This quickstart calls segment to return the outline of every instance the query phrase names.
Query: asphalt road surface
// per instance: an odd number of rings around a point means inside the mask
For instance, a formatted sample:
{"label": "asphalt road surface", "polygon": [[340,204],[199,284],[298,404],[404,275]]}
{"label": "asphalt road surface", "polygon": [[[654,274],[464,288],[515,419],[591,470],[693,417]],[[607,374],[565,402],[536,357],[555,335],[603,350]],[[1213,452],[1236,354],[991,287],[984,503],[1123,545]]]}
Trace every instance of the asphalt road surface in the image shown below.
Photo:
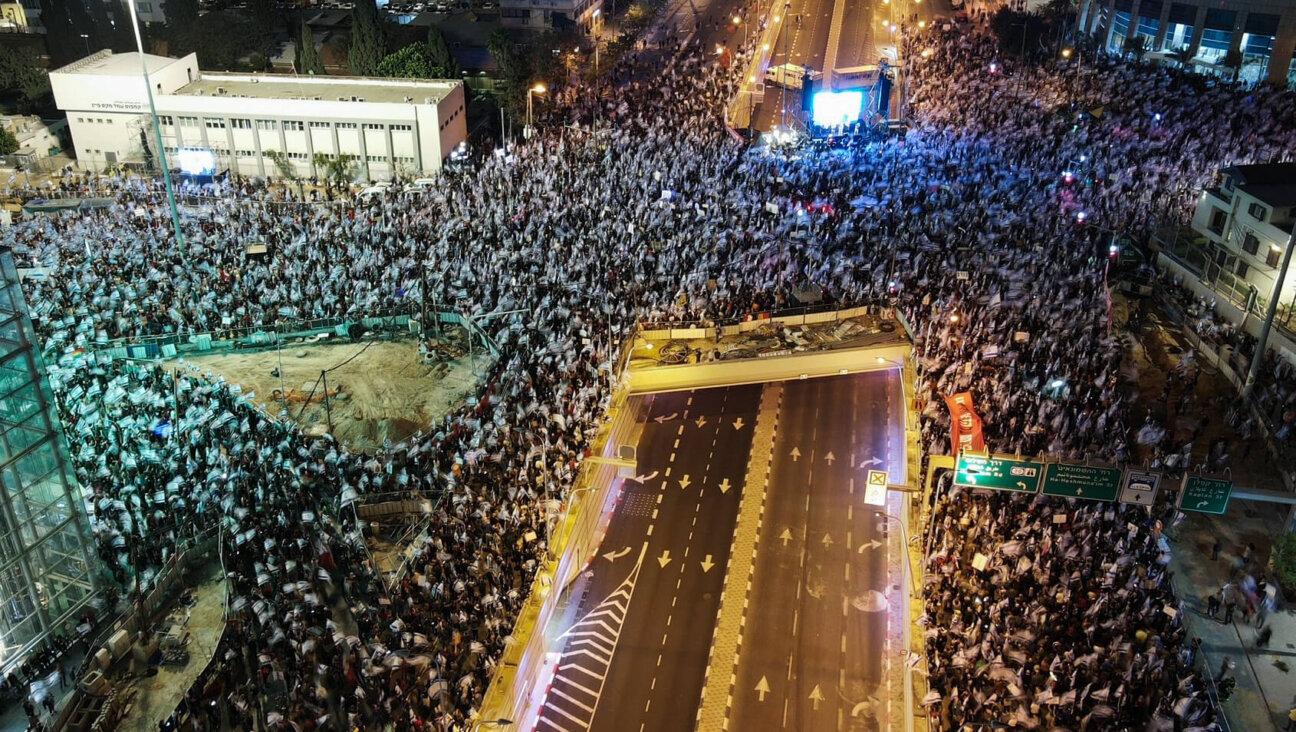
{"label": "asphalt road surface", "polygon": [[648,396],[647,410],[628,405],[644,415],[644,428],[638,447],[638,479],[626,479],[585,594],[573,625],[564,632],[566,643],[536,728],[542,732],[590,730],[613,732],[691,730],[694,726],[762,388],[760,384]]}
{"label": "asphalt road surface", "polygon": [[887,628],[885,523],[864,500],[867,470],[903,469],[903,405],[898,373],[889,371],[786,383],[780,410],[767,497],[740,657],[729,728],[735,730],[873,730],[886,728],[884,649]]}
{"label": "asphalt road surface", "polygon": [[[809,66],[820,71],[824,65],[834,5],[833,0],[789,0],[780,12],[790,12],[792,22],[783,23],[770,52],[769,66],[773,67],[786,63]],[[787,89],[767,83],[763,103],[756,109],[752,119],[757,130],[766,131],[779,124],[785,107],[789,118],[806,114],[800,111],[801,91],[793,89]]]}

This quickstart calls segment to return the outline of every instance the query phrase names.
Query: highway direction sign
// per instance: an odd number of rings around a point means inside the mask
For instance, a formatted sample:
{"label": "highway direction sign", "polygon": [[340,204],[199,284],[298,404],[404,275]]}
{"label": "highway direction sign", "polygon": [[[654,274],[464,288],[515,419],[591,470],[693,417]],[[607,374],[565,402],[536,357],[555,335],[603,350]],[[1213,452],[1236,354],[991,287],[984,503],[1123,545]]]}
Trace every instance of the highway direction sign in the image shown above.
{"label": "highway direction sign", "polygon": [[1145,471],[1132,469],[1126,469],[1120,499],[1120,503],[1131,503],[1150,507],[1154,500],[1158,489],[1161,473],[1153,471]]}
{"label": "highway direction sign", "polygon": [[1043,493],[1050,495],[1081,498],[1092,500],[1111,501],[1116,499],[1121,487],[1122,471],[1118,468],[1061,463],[1049,463],[1046,467],[1043,485]]}
{"label": "highway direction sign", "polygon": [[1194,475],[1187,475],[1184,479],[1179,508],[1182,510],[1221,515],[1225,513],[1231,493],[1232,483],[1228,480],[1208,478]]}
{"label": "highway direction sign", "polygon": [[955,485],[974,488],[984,488],[1031,493],[1037,492],[1043,472],[1042,463],[961,453],[956,464],[955,475]]}

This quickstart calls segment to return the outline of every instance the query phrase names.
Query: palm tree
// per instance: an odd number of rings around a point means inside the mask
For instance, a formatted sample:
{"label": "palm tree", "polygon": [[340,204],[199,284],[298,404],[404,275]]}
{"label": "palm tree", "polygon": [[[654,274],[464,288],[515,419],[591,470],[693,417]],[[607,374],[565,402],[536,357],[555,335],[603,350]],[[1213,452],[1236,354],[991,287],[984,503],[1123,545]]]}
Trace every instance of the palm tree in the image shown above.
{"label": "palm tree", "polygon": [[1236,82],[1240,73],[1240,69],[1243,64],[1243,55],[1241,51],[1236,49],[1232,49],[1226,52],[1218,63],[1221,67],[1232,71],[1232,77],[1231,81]]}
{"label": "palm tree", "polygon": [[1136,35],[1131,37],[1126,37],[1124,41],[1122,50],[1124,54],[1133,56],[1136,61],[1142,61],[1148,50],[1149,45],[1145,37]]}
{"label": "palm tree", "polygon": [[1172,57],[1179,65],[1180,69],[1187,69],[1194,55],[1190,47],[1185,46],[1173,52]]}

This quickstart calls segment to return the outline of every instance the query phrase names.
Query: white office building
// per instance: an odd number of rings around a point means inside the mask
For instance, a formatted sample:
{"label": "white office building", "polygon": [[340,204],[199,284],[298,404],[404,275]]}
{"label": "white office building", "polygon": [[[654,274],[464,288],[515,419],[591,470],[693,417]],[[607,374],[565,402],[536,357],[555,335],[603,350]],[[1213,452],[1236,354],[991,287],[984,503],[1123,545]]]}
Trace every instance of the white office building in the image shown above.
{"label": "white office building", "polygon": [[[379,180],[393,175],[435,171],[467,135],[464,86],[460,80],[417,81],[413,80],[214,73],[200,71],[194,53],[180,59],[145,55],[165,148],[170,159],[182,150],[203,150],[215,153],[218,169],[254,176],[278,177],[279,173],[268,153],[283,153],[303,177],[325,173],[311,169],[318,153],[331,159],[340,154],[355,156],[357,178]],[[138,54],[103,51],[49,73],[57,106],[66,113],[76,155],[83,165],[94,170],[122,163],[143,163],[156,144]]]}
{"label": "white office building", "polygon": [[586,35],[592,31],[602,10],[603,0],[500,0],[500,23],[507,27],[515,27],[533,30],[547,30],[576,31]]}

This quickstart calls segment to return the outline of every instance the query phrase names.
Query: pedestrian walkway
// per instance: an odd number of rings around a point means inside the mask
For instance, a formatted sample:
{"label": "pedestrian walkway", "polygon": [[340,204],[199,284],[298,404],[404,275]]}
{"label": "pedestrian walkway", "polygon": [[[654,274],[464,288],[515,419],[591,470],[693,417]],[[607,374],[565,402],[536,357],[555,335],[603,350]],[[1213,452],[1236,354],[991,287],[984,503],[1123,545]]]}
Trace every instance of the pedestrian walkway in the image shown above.
{"label": "pedestrian walkway", "polygon": [[[1272,637],[1266,649],[1255,646],[1259,630],[1238,611],[1228,625],[1207,615],[1207,598],[1227,583],[1248,573],[1258,576],[1268,558],[1269,537],[1281,532],[1286,511],[1275,511],[1271,505],[1247,501],[1233,501],[1226,516],[1194,515],[1179,526],[1172,541],[1173,557],[1171,565],[1187,617],[1185,622],[1190,637],[1202,637],[1202,649],[1211,674],[1217,674],[1226,657],[1235,663],[1236,691],[1221,706],[1234,732],[1251,732],[1282,729],[1296,694],[1296,611],[1279,608],[1264,621],[1272,628]],[[1257,544],[1256,560],[1244,567],[1241,556],[1248,542]],[[1218,559],[1211,560],[1213,546],[1217,538],[1223,546]]]}
{"label": "pedestrian walkway", "polygon": [[[1248,573],[1260,578],[1268,559],[1273,537],[1283,532],[1288,506],[1233,500],[1224,516],[1192,514],[1169,530],[1175,587],[1187,614],[1184,622],[1190,637],[1201,637],[1203,661],[1214,677],[1227,657],[1235,664],[1236,690],[1221,706],[1233,732],[1263,732],[1282,728],[1296,692],[1296,614],[1282,607],[1268,617],[1273,631],[1268,648],[1256,648],[1257,628],[1245,622],[1240,611],[1228,625],[1207,616],[1207,599],[1224,585]],[[1237,398],[1230,382],[1207,364],[1188,357],[1190,350],[1169,318],[1150,300],[1144,326],[1129,334],[1130,365],[1123,377],[1137,382],[1134,415],[1149,414],[1169,425],[1175,443],[1191,440],[1192,466],[1204,464],[1213,444],[1222,441],[1231,459],[1229,467],[1234,484],[1277,489],[1282,483],[1258,433],[1243,441],[1223,418],[1228,406]],[[1200,375],[1185,392],[1175,389],[1168,400],[1160,392],[1171,370],[1186,363],[1200,369]],[[1241,557],[1246,545],[1256,544],[1255,559],[1244,568]],[[1117,326],[1122,324],[1126,303],[1117,307]],[[1216,541],[1222,545],[1218,559],[1211,559]]]}

